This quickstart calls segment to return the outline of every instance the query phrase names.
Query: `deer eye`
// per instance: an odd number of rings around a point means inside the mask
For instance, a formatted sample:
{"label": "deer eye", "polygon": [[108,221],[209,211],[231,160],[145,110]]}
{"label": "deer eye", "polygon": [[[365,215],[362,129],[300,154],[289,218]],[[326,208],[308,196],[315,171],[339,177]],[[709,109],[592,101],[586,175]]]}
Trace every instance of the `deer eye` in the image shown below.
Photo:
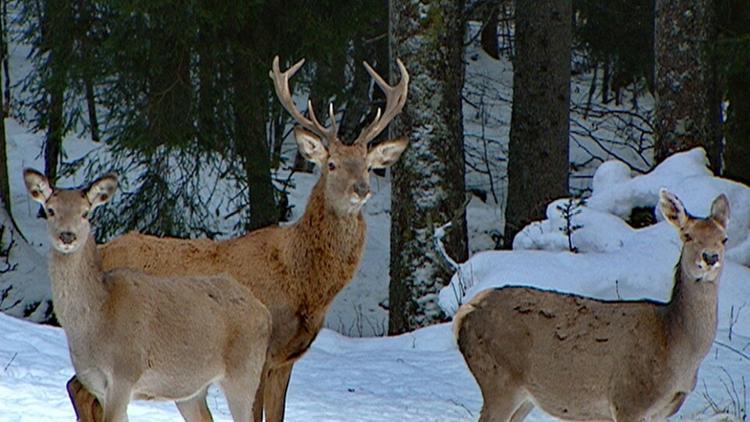
{"label": "deer eye", "polygon": [[47,216],[49,217],[53,217],[55,214],[55,213],[54,209],[50,208],[47,208],[46,211]]}
{"label": "deer eye", "polygon": [[82,217],[83,219],[87,219],[88,217],[89,211],[87,210],[82,213]]}
{"label": "deer eye", "polygon": [[724,238],[722,241],[722,244],[726,244],[728,240],[728,238]]}
{"label": "deer eye", "polygon": [[336,165],[333,162],[329,161],[328,164],[328,170],[330,171],[334,171],[336,169]]}

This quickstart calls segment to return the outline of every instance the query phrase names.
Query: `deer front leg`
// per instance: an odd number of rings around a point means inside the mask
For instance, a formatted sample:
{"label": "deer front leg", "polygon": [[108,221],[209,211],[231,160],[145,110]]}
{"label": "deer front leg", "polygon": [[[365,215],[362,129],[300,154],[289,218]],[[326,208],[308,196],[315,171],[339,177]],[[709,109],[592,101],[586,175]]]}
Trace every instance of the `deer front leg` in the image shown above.
{"label": "deer front leg", "polygon": [[70,400],[74,408],[76,415],[77,421],[82,422],[103,422],[103,410],[97,398],[92,394],[88,390],[78,379],[75,375],[67,383],[67,389]]}
{"label": "deer front leg", "polygon": [[293,364],[289,363],[287,365],[270,369],[264,383],[264,395],[263,400],[266,418],[266,422],[282,422],[284,418],[286,396],[292,370]]}

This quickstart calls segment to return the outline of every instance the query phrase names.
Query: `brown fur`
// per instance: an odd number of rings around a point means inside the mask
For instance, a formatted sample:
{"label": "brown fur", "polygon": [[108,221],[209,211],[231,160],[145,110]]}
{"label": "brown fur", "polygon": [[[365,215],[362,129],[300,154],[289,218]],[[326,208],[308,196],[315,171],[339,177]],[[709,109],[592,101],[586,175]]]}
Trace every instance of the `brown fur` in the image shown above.
{"label": "brown fur", "polygon": [[[454,319],[454,328],[460,350],[480,387],[484,400],[480,421],[521,421],[536,405],[548,413],[564,420],[604,420],[625,421],[662,420],[675,413],[694,386],[698,368],[711,347],[716,332],[718,286],[723,260],[723,244],[728,216],[728,204],[723,194],[713,203],[712,216],[706,219],[690,219],[678,199],[667,192],[662,192],[662,207],[665,217],[679,228],[684,242],[682,254],[675,271],[672,299],[666,304],[648,301],[605,301],[525,287],[508,287],[484,291],[461,308]],[[707,265],[700,257],[704,254],[717,253],[718,265]]]}
{"label": "brown fur", "polygon": [[98,180],[85,190],[51,190],[42,174],[27,169],[25,176],[31,196],[45,206],[51,243],[49,266],[56,315],[65,332],[78,381],[67,384],[71,397],[81,397],[83,385],[104,403],[103,412],[94,407],[91,400],[76,404],[77,417],[100,417],[107,421],[127,420],[126,408],[131,399],[175,400],[186,421],[211,420],[204,400],[208,385],[216,381],[221,384],[235,420],[249,421],[252,416],[253,395],[259,384],[266,356],[271,328],[270,314],[263,304],[228,275],[180,277],[159,277],[132,269],[103,270],[96,245],[90,233],[88,215],[93,208],[108,201],[117,185],[112,175]]}

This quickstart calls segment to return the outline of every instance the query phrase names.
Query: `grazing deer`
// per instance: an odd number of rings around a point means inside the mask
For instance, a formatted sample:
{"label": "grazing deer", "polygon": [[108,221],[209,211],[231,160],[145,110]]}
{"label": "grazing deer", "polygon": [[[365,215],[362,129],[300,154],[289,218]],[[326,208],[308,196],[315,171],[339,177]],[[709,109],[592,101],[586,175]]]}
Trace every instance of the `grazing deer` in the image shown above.
{"label": "grazing deer", "polygon": [[[309,348],[322,326],[327,309],[334,298],[351,280],[358,266],[364,246],[366,226],[361,210],[370,195],[369,170],[394,165],[409,142],[404,138],[384,141],[370,148],[367,143],[375,138],[403,108],[407,95],[409,76],[402,62],[398,61],[402,80],[396,85],[391,87],[365,62],[366,69],[386,95],[386,106],[352,143],[346,145],[338,138],[333,106],[328,107],[332,124],[327,129],[316,118],[312,106],[308,104],[309,118],[304,117],[294,104],[288,82],[305,61],[300,61],[284,72],[279,71],[279,57],[275,57],[270,74],[280,102],[299,124],[294,131],[300,154],[321,168],[321,176],[313,189],[304,213],[296,224],[286,227],[268,227],[227,241],[169,239],[131,233],[114,240],[101,248],[104,268],[121,267],[137,268],[156,275],[203,275],[227,272],[251,290],[268,308],[272,316],[272,333],[266,374],[256,397],[255,420],[260,422],[264,409],[267,422],[283,421],[287,389],[293,365]],[[96,402],[73,380],[68,384],[72,399],[77,408],[96,408]]]}
{"label": "grazing deer", "polygon": [[686,397],[695,387],[698,367],[710,349],[716,333],[718,286],[724,258],[724,246],[730,210],[727,198],[722,194],[713,201],[710,217],[702,219],[689,216],[678,198],[665,190],[660,191],[660,207],[665,218],[678,229],[683,244],[681,256],[675,270],[672,296],[668,304],[649,301],[602,301],[574,295],[523,287],[506,287],[484,291],[460,309],[455,317],[454,328],[459,348],[480,387],[484,400],[480,421],[522,421],[535,405],[550,414],[565,420],[601,420],[626,421],[663,420],[678,411]]}
{"label": "grazing deer", "polygon": [[120,269],[104,272],[88,219],[95,208],[108,202],[118,186],[114,175],[103,176],[84,189],[54,189],[42,174],[28,168],[23,174],[30,197],[44,206],[51,245],[49,267],[56,315],[65,332],[72,362],[78,379],[103,402],[103,420],[108,421],[127,421],[127,405],[132,399],[173,400],[187,421],[207,421],[212,419],[206,404],[206,390],[212,382],[218,381],[224,391],[234,421],[251,421],[254,395],[259,385],[266,357],[271,328],[270,313],[249,291],[227,275],[180,277],[156,277],[134,269]]}

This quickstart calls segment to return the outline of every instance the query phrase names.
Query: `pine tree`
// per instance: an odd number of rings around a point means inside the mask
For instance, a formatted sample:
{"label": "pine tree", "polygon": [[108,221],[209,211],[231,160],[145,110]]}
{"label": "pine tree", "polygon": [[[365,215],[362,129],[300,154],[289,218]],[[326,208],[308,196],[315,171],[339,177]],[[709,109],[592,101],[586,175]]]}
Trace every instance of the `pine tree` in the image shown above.
{"label": "pine tree", "polygon": [[464,1],[445,0],[426,3],[418,0],[392,0],[390,9],[392,62],[400,57],[412,76],[405,109],[392,127],[391,134],[408,136],[411,144],[393,170],[389,310],[389,333],[400,333],[441,321],[444,317],[437,303],[437,291],[450,281],[452,273],[440,263],[442,259],[434,245],[433,232],[434,228],[456,218],[446,241],[446,250],[454,258],[462,262],[467,256],[467,238],[465,217],[461,213],[465,194],[462,107],[461,93],[464,81],[463,44],[465,29]]}

